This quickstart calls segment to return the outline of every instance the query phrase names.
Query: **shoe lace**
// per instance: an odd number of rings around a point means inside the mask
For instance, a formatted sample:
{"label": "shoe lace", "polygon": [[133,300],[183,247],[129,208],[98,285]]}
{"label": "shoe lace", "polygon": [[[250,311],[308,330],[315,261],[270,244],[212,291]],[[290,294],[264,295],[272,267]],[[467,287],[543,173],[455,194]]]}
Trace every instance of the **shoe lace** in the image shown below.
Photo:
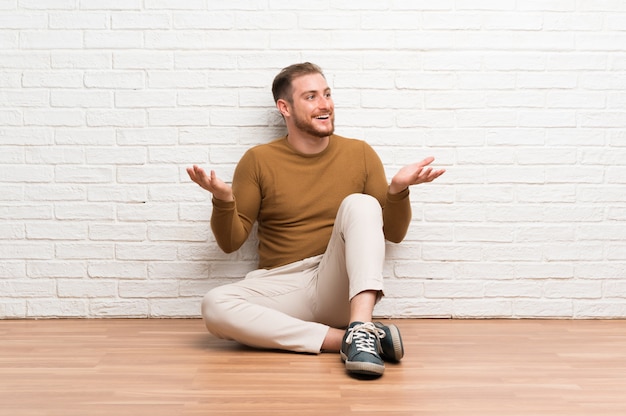
{"label": "shoe lace", "polygon": [[358,324],[348,329],[348,334],[346,338],[346,343],[351,344],[353,341],[357,350],[373,354],[378,354],[378,346],[380,338],[385,338],[385,332],[381,329],[376,327],[373,323],[367,322],[368,323]]}

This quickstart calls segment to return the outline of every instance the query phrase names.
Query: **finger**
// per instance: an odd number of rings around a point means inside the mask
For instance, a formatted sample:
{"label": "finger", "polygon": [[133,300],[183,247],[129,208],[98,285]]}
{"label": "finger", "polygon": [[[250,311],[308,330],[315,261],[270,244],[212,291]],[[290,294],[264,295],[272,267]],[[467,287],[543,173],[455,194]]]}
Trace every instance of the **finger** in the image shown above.
{"label": "finger", "polygon": [[436,171],[431,174],[430,181],[432,181],[436,179],[440,176],[446,171],[444,170],[439,170],[437,171]]}
{"label": "finger", "polygon": [[205,175],[205,174],[204,170],[200,167],[196,165],[193,166],[194,171],[197,176],[201,176]]}
{"label": "finger", "polygon": [[190,167],[186,168],[188,175],[192,181],[197,182],[197,175],[194,169],[194,167]]}
{"label": "finger", "polygon": [[421,166],[424,167],[430,164],[435,160],[434,157],[430,156],[417,163]]}
{"label": "finger", "polygon": [[207,174],[205,170],[199,167],[196,167],[196,174],[200,180],[201,179],[204,182],[210,182],[210,176],[208,175]]}
{"label": "finger", "polygon": [[422,169],[422,170],[419,174],[420,177],[425,178],[429,177],[431,174],[433,170],[431,167],[427,167],[429,168]]}

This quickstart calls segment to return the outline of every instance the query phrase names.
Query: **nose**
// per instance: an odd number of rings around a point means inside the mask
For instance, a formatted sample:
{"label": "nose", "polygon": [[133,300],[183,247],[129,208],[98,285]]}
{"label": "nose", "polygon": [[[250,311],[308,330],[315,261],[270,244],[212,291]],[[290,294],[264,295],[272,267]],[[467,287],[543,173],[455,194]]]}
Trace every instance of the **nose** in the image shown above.
{"label": "nose", "polygon": [[318,101],[318,107],[321,109],[330,109],[334,106],[333,105],[332,97],[321,96],[321,97]]}

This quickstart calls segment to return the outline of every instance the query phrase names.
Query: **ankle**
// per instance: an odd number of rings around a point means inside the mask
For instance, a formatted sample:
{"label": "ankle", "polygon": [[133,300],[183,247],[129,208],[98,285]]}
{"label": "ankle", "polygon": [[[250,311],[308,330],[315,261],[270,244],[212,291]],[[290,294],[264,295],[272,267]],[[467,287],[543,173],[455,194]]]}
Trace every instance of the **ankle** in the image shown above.
{"label": "ankle", "polygon": [[345,334],[345,331],[335,328],[329,328],[329,329],[323,342],[321,347],[320,352],[336,352],[340,351],[344,334]]}

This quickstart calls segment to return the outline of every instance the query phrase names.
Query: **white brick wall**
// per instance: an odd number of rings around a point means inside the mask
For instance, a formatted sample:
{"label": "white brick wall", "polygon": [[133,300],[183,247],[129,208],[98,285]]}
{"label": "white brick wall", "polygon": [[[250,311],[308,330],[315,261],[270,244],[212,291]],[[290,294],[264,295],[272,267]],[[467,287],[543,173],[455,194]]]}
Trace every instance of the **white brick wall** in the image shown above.
{"label": "white brick wall", "polygon": [[389,246],[386,266],[387,296],[376,309],[379,315],[399,317],[493,317],[626,318],[626,2],[617,0],[395,0],[318,2],[285,0],[0,0],[0,318],[68,317],[162,317],[199,316],[200,297],[210,288],[239,278],[255,265],[254,238],[235,254],[227,255],[218,250],[209,229],[210,196],[188,180],[184,168],[194,163],[215,169],[227,180],[244,150],[285,132],[273,107],[269,85],[279,68],[308,59],[325,68],[337,105],[337,133],[365,139],[377,149],[390,175],[402,165],[432,154],[449,172],[437,182],[412,189],[414,218],[405,243]]}

